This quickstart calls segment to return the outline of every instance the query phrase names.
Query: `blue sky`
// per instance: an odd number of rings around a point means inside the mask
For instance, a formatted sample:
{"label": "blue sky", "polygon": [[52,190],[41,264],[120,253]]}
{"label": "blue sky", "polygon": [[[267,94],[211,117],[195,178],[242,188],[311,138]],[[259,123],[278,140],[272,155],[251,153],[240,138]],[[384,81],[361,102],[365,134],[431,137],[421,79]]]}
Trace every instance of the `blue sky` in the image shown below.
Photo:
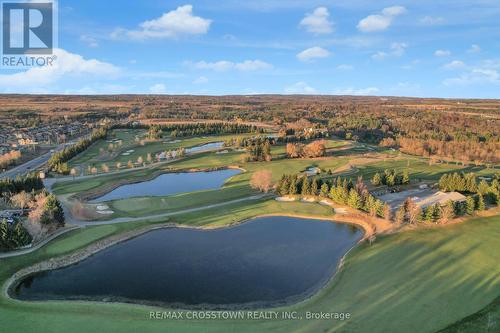
{"label": "blue sky", "polygon": [[317,0],[267,0],[245,1],[228,0],[174,1],[145,0],[141,1],[81,1],[59,0],[59,38],[56,67],[19,71],[0,69],[0,93],[56,93],[79,94],[139,93],[216,95],[269,93],[286,94],[331,94],[441,97],[500,98],[500,0],[423,0],[417,1]]}

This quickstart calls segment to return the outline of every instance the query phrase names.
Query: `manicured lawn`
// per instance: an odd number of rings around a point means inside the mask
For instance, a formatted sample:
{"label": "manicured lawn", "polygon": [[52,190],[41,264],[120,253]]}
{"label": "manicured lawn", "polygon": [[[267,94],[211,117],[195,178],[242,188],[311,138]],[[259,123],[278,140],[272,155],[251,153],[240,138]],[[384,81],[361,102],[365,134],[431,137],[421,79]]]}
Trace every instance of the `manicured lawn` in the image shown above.
{"label": "manicured lawn", "polygon": [[[322,332],[434,332],[482,309],[500,295],[500,268],[497,255],[500,251],[500,216],[488,218],[477,218],[466,223],[446,228],[424,229],[381,237],[371,246],[364,244],[358,247],[348,255],[343,269],[330,284],[312,299],[278,310],[299,311],[349,312],[352,318],[346,321],[320,320],[229,320],[181,321],[169,320],[149,320],[149,311],[154,308],[127,304],[104,304],[80,302],[21,302],[0,298],[0,322],[4,332],[138,332]],[[174,217],[176,222],[192,225],[225,225],[263,213],[292,213],[325,216],[330,214],[328,208],[313,204],[268,202],[246,203]],[[0,279],[2,283],[16,270],[31,263],[84,246],[97,239],[141,225],[140,223],[85,228],[55,241],[33,254],[0,261]]]}
{"label": "manicured lawn", "polygon": [[[94,166],[98,169],[98,173],[102,172],[101,168],[104,163],[108,166],[110,170],[115,170],[117,161],[121,163],[124,169],[129,161],[135,163],[140,156],[146,161],[149,152],[154,159],[155,154],[167,150],[174,150],[181,147],[186,148],[192,147],[212,142],[229,140],[228,139],[241,136],[248,136],[252,134],[223,135],[221,136],[206,136],[183,138],[173,138],[167,137],[158,141],[146,142],[142,146],[135,138],[143,139],[146,135],[146,130],[132,130],[120,129],[118,130],[113,130],[108,139],[121,139],[123,144],[111,152],[108,151],[109,140],[100,140],[93,145],[88,149],[74,158],[69,163],[70,167],[77,166],[83,168],[85,174],[88,174],[87,170],[88,166]],[[132,150],[131,154],[126,152]],[[123,155],[124,153],[129,155]]]}

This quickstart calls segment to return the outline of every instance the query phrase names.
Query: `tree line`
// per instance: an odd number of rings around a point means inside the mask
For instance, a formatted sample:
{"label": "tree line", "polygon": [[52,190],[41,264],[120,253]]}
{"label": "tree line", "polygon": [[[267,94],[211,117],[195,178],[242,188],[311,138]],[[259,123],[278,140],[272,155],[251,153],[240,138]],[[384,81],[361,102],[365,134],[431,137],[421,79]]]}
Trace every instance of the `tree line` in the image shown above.
{"label": "tree line", "polygon": [[368,190],[360,176],[355,184],[349,179],[338,177],[331,180],[327,180],[316,177],[310,178],[306,175],[286,175],[285,173],[276,185],[277,194],[284,196],[290,195],[311,196],[317,196],[328,199],[340,204],[347,205],[355,209],[364,211],[368,213],[372,216],[378,216],[389,220],[391,217],[391,210],[390,206],[379,199],[376,199]]}
{"label": "tree line", "polygon": [[67,162],[74,157],[85,150],[91,145],[97,141],[101,139],[106,139],[108,131],[108,127],[101,127],[101,128],[94,130],[89,138],[82,139],[75,144],[71,146],[64,148],[62,151],[54,153],[47,163],[50,170],[62,174],[70,174],[70,169]]}
{"label": "tree line", "polygon": [[474,173],[448,173],[441,176],[438,185],[441,191],[447,192],[456,191],[466,193],[476,194],[476,201],[500,205],[500,174],[496,174],[490,183],[483,178],[478,184],[476,176]]}
{"label": "tree line", "polygon": [[0,180],[0,197],[10,196],[24,191],[28,192],[40,190],[44,188],[43,182],[39,176],[33,173],[25,176],[19,176],[14,179],[5,178]]}
{"label": "tree line", "polygon": [[423,208],[417,205],[411,198],[407,198],[406,200],[397,210],[394,217],[395,222],[400,223],[416,224],[424,222],[433,223],[445,223],[457,217],[466,215],[473,215],[475,211],[481,211],[486,209],[484,198],[478,194],[474,196],[468,196],[465,201],[455,201],[449,200],[443,205],[437,203]]}
{"label": "tree line", "polygon": [[378,172],[374,174],[371,180],[372,185],[376,186],[385,185],[390,186],[405,185],[410,183],[410,177],[409,170],[404,170],[401,174],[394,170],[385,169],[383,173]]}
{"label": "tree line", "polygon": [[16,223],[12,225],[8,223],[5,219],[0,221],[0,251],[5,251],[14,249],[22,247],[28,245],[32,242],[32,237],[20,223]]}

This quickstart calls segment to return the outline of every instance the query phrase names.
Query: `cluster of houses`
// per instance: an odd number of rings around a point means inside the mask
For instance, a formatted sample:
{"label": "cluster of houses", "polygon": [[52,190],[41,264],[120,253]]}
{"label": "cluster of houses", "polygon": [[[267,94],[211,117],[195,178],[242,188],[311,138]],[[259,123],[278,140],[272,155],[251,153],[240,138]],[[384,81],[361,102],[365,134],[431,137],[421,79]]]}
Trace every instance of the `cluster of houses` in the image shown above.
{"label": "cluster of houses", "polygon": [[39,145],[48,145],[61,143],[70,138],[88,131],[88,126],[80,122],[76,121],[69,124],[47,124],[42,126],[29,128],[21,128],[21,129],[9,126],[2,126],[2,129],[0,133],[0,156],[12,150],[22,150],[30,149]]}

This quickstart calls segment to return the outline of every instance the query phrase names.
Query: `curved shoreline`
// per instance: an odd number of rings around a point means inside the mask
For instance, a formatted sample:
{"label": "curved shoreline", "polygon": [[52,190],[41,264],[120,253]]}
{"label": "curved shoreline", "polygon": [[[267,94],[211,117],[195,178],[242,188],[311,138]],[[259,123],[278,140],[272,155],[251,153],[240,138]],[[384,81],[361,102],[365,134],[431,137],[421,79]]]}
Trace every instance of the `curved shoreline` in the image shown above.
{"label": "curved shoreline", "polygon": [[[237,166],[223,166],[225,167],[201,168],[187,168],[183,169],[167,170],[161,169],[138,179],[131,180],[127,179],[123,179],[113,183],[107,186],[105,185],[95,190],[91,190],[81,193],[76,194],[72,194],[68,199],[74,199],[86,202],[96,199],[108,193],[113,191],[121,186],[136,184],[151,181],[165,174],[193,173],[204,172],[213,172],[225,170],[241,170],[244,174],[246,170]],[[231,175],[226,181],[233,177],[235,177]]]}
{"label": "curved shoreline", "polygon": [[13,274],[4,284],[2,288],[5,297],[12,301],[27,302],[11,297],[11,293],[23,279],[40,272],[54,270],[76,264],[105,249],[155,230],[170,228],[184,228],[206,232],[237,227],[258,218],[279,216],[318,220],[351,225],[358,227],[363,233],[362,237],[346,251],[335,266],[331,275],[326,277],[316,285],[300,294],[289,297],[283,300],[224,305],[216,304],[201,304],[197,306],[189,306],[180,303],[178,308],[175,303],[170,303],[139,301],[124,299],[117,299],[111,302],[100,299],[57,299],[38,301],[26,301],[30,302],[70,301],[81,301],[103,303],[118,303],[157,307],[177,309],[181,311],[186,310],[222,310],[269,309],[290,306],[305,302],[313,298],[330,285],[344,265],[345,257],[357,246],[367,239],[368,232],[361,224],[336,221],[334,218],[296,214],[264,214],[245,219],[235,223],[222,226],[206,227],[197,227],[178,225],[174,223],[168,223],[141,228],[109,237],[91,244],[81,250],[56,258],[51,258],[24,268]]}

